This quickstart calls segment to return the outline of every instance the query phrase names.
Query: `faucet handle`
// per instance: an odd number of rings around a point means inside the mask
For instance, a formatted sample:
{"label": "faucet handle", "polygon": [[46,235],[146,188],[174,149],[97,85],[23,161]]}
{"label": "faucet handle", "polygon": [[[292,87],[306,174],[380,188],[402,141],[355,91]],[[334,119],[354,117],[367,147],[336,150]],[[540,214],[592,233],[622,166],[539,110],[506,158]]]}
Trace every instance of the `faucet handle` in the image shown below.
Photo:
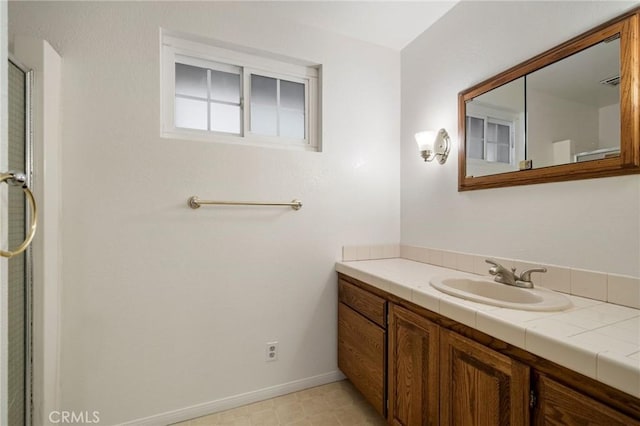
{"label": "faucet handle", "polygon": [[497,270],[500,266],[498,263],[490,259],[485,259],[485,262],[493,266],[489,268],[489,271],[490,275],[495,275],[497,274]]}
{"label": "faucet handle", "polygon": [[547,269],[543,267],[539,268],[533,268],[525,271],[521,273],[520,277],[520,281],[529,282],[531,282],[531,273],[536,272],[546,273]]}
{"label": "faucet handle", "polygon": [[501,269],[504,269],[502,265],[491,259],[485,259],[485,262],[493,266],[489,268],[489,271],[488,271],[490,275],[498,275]]}

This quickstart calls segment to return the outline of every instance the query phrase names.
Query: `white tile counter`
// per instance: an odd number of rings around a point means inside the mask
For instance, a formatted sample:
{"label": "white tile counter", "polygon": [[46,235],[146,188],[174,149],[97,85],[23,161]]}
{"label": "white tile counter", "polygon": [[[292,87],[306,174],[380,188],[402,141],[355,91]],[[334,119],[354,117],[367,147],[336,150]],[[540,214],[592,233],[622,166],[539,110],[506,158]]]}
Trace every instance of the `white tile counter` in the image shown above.
{"label": "white tile counter", "polygon": [[502,308],[468,301],[444,294],[429,285],[429,281],[433,276],[474,277],[478,276],[455,270],[400,258],[376,260],[337,262],[336,270],[373,286],[537,355],[640,398],[640,310],[576,296],[568,295],[574,306],[563,311],[549,312],[534,312]]}

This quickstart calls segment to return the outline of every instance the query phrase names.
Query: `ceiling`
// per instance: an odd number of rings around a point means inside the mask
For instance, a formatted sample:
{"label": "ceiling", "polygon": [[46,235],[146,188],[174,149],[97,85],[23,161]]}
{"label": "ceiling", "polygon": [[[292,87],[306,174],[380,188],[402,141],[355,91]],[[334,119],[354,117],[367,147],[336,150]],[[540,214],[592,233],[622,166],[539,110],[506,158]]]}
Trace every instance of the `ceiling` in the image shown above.
{"label": "ceiling", "polygon": [[402,49],[457,4],[458,0],[434,1],[421,1],[264,1],[252,3],[252,8],[262,8],[276,14],[283,19],[294,21],[301,24],[319,28],[397,50]]}

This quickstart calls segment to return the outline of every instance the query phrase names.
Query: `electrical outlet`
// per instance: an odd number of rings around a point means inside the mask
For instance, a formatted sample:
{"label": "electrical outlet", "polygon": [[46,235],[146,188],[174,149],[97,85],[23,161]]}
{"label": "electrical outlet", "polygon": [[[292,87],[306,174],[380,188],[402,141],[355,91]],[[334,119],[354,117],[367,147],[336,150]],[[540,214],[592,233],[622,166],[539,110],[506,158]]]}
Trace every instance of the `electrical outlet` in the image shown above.
{"label": "electrical outlet", "polygon": [[266,345],[265,360],[268,361],[276,361],[278,357],[278,344],[277,340],[272,342],[267,342]]}

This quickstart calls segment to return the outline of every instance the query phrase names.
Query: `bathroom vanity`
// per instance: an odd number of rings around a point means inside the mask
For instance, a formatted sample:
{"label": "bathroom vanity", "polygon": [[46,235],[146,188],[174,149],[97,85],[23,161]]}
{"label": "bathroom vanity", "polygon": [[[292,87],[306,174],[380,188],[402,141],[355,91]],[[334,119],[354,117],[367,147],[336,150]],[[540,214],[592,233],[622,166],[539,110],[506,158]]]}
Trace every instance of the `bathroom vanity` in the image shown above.
{"label": "bathroom vanity", "polygon": [[[539,316],[540,321],[559,316],[563,312],[523,313],[521,318],[516,310],[499,308],[459,299],[440,293],[427,283],[436,274],[460,275],[462,272],[402,259],[385,259],[359,262],[341,262],[337,263],[339,296],[338,319],[338,363],[341,370],[383,417],[392,425],[565,424],[640,425],[640,384],[638,372],[598,363],[598,354],[566,342],[560,332],[531,326]],[[597,308],[601,310],[615,305],[569,296],[574,304],[570,311],[580,311],[585,315]],[[620,307],[626,316],[633,318],[634,310]],[[521,321],[533,318],[534,322]]]}

